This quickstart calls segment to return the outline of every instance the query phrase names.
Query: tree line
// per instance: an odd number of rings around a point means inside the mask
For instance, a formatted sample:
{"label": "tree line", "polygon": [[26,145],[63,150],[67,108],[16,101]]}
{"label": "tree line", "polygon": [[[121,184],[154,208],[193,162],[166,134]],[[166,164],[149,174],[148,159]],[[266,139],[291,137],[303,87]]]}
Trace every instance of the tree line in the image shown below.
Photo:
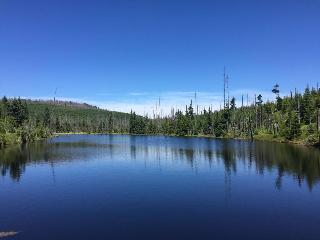
{"label": "tree line", "polygon": [[319,88],[312,88],[306,87],[303,93],[295,91],[288,96],[281,97],[280,92],[280,86],[276,83],[273,87],[272,92],[275,96],[275,101],[265,101],[261,94],[256,95],[253,102],[247,106],[243,106],[243,98],[241,106],[236,106],[236,100],[233,96],[221,110],[213,111],[211,108],[205,109],[199,114],[195,113],[192,101],[186,107],[184,111],[178,110],[171,116],[159,117],[152,119],[145,117],[137,116],[135,112],[131,112],[129,132],[132,134],[158,134],[184,136],[192,136],[196,135],[205,136],[216,137],[262,139],[299,142],[307,144],[319,144],[320,114],[320,93]]}
{"label": "tree line", "polygon": [[295,91],[288,96],[281,97],[279,84],[275,84],[271,92],[275,95],[275,101],[264,101],[262,94],[257,94],[251,104],[237,106],[235,97],[228,99],[220,110],[204,109],[198,114],[194,111],[193,101],[182,110],[177,110],[170,116],[151,118],[138,115],[133,111],[129,114],[125,113],[109,111],[87,105],[83,108],[76,107],[69,103],[67,104],[25,100],[18,98],[8,99],[4,96],[0,102],[0,146],[16,142],[26,142],[47,137],[54,133],[69,133],[73,132],[94,133],[122,133],[137,134],[189,136],[204,136],[222,138],[242,138],[300,142],[307,144],[319,144],[320,116],[320,93],[319,88],[312,88],[306,87],[303,93]]}
{"label": "tree line", "polygon": [[85,104],[84,107],[79,107],[79,104],[65,102],[65,104],[52,102],[26,100],[18,98],[8,99],[4,96],[0,102],[0,147],[12,143],[20,143],[27,142],[48,137],[54,133],[70,133],[74,132],[93,133],[129,133],[129,114],[104,110]]}

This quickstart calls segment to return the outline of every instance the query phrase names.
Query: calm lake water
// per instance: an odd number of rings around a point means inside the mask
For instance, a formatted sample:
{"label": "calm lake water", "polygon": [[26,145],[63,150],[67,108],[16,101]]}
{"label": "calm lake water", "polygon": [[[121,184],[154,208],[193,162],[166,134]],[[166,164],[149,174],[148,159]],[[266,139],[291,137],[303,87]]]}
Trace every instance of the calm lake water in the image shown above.
{"label": "calm lake water", "polygon": [[275,239],[320,239],[320,153],[317,149],[267,142],[252,142],[237,140],[218,140],[202,138],[187,138],[151,136],[101,135],[72,135],[58,137],[24,146],[12,146],[0,151],[0,231],[20,231],[18,235],[12,239],[146,239]]}

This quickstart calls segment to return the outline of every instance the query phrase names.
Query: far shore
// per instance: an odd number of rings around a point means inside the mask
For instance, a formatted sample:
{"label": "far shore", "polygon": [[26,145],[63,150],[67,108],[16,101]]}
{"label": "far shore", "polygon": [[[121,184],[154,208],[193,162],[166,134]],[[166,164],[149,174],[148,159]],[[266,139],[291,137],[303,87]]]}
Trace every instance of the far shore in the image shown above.
{"label": "far shore", "polygon": [[157,134],[153,135],[143,134],[118,133],[98,133],[78,132],[68,132],[64,133],[53,133],[52,136],[53,137],[72,135],[121,135],[142,136],[157,136],[178,137],[202,138],[219,139],[226,139],[224,140],[231,139],[238,140],[253,141],[251,140],[258,141],[263,141],[279,143],[286,144],[290,144],[306,146],[313,147],[319,147],[319,145],[315,144],[311,144],[302,140],[298,140],[290,141],[285,139],[281,137],[274,137],[271,135],[254,135],[252,139],[248,137],[237,137],[229,136],[219,137],[204,135],[198,134],[200,135],[187,135],[183,136],[175,135],[169,135]]}

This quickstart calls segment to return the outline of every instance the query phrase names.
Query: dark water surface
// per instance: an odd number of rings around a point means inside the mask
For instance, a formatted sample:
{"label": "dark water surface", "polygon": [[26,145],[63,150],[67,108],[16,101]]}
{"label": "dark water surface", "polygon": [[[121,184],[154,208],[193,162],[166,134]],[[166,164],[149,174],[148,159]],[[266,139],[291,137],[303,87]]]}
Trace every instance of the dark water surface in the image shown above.
{"label": "dark water surface", "polygon": [[217,140],[202,138],[189,138],[109,135],[77,135],[59,137],[23,146],[13,146],[0,151],[0,231],[20,231],[19,235],[11,239],[149,239],[287,239],[320,239],[320,154],[318,149],[267,142],[251,142],[236,140]]}

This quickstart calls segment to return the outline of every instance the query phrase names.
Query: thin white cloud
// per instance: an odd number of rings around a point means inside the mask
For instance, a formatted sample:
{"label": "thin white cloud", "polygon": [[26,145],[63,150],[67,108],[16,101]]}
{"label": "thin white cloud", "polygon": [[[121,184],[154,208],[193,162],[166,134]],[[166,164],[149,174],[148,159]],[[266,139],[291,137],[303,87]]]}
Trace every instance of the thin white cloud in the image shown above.
{"label": "thin white cloud", "polygon": [[[86,103],[97,106],[104,109],[129,113],[131,110],[141,115],[147,115],[151,118],[154,114],[159,115],[166,115],[170,114],[172,108],[184,110],[186,105],[189,105],[191,100],[193,101],[194,108],[196,112],[197,106],[199,112],[210,107],[215,110],[217,110],[223,106],[223,94],[220,92],[207,92],[201,91],[197,92],[185,91],[167,91],[165,92],[133,92],[125,94],[122,93],[109,95],[107,94],[104,96],[110,96],[102,100],[93,100],[90,98],[57,97],[57,100],[78,102],[81,103]],[[242,104],[242,95],[244,98],[244,104],[247,105],[247,94],[248,96],[248,103],[250,104],[254,102],[254,96],[260,94],[262,95],[265,102],[268,100],[274,100],[275,98],[274,94],[270,91],[262,91],[251,89],[238,89],[229,91],[229,97],[236,97],[236,105],[239,106]],[[47,100],[52,99],[52,97],[24,97],[30,99]],[[160,98],[160,104],[158,103]]]}

